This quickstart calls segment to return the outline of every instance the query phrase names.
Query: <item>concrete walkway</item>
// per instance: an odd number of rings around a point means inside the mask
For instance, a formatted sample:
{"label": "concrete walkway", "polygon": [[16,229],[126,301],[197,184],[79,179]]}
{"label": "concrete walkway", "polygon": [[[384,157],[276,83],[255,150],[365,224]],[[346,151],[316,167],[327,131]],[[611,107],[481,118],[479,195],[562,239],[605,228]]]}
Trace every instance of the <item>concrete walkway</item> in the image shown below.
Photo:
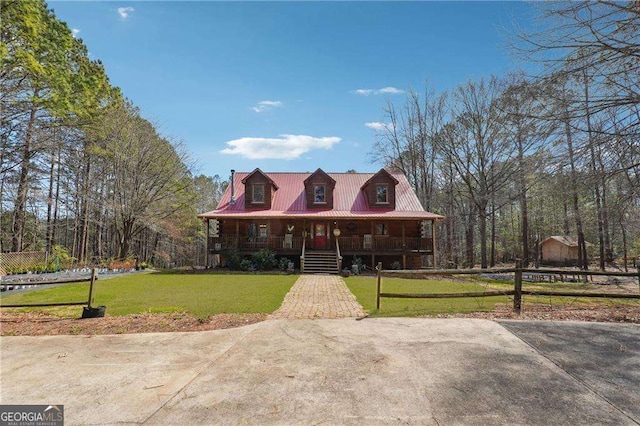
{"label": "concrete walkway", "polygon": [[[502,325],[488,320],[466,319],[371,318],[360,321],[352,319],[320,320],[273,320],[235,329],[202,332],[88,336],[0,337],[0,404],[63,404],[66,425],[202,425],[223,424],[296,425],[300,424],[353,425],[405,424],[426,425],[636,425],[640,424],[640,326],[613,324],[522,323]],[[507,329],[523,330],[533,339],[530,345]],[[538,339],[544,352],[536,351]],[[596,341],[597,351],[589,346]]]}
{"label": "concrete walkway", "polygon": [[280,308],[268,317],[271,319],[327,319],[364,317],[365,313],[362,307],[350,291],[341,277],[333,275],[301,275],[285,298]]}

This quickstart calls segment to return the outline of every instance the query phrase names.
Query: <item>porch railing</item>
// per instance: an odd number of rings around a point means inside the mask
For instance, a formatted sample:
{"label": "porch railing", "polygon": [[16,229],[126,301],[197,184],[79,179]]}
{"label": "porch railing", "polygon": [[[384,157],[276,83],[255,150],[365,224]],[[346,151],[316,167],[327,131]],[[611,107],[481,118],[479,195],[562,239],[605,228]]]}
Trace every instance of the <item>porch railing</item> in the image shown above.
{"label": "porch railing", "polygon": [[302,247],[303,241],[303,237],[292,237],[290,241],[286,241],[285,236],[275,236],[250,238],[242,237],[237,237],[233,235],[223,235],[219,237],[211,237],[209,241],[209,247],[211,252],[220,252],[230,248],[235,248],[241,250],[258,250],[264,248],[269,248],[278,251],[285,250],[300,251]]}
{"label": "porch railing", "polygon": [[300,269],[301,273],[304,273],[305,256],[306,242],[306,238],[303,238],[302,241],[302,246],[300,259],[300,263],[301,267]]}
{"label": "porch railing", "polygon": [[[340,236],[339,248],[341,253],[366,252],[389,252],[418,251],[430,253],[432,249],[432,242],[431,238],[406,237],[371,236],[370,239],[363,236],[356,236],[348,237]],[[236,248],[240,250],[254,251],[263,248],[268,248],[278,251],[291,251],[300,252],[303,246],[304,238],[300,236],[291,238],[291,242],[286,242],[284,236],[274,236],[250,238],[231,235],[223,235],[219,237],[210,237],[209,246],[211,252],[218,253],[230,248]]]}
{"label": "porch railing", "polygon": [[340,237],[340,248],[343,253],[364,251],[379,252],[408,251],[421,251],[430,252],[432,249],[432,241],[430,238],[408,237],[403,238],[401,237],[372,236],[370,245],[369,239],[362,236],[353,236],[351,237]]}

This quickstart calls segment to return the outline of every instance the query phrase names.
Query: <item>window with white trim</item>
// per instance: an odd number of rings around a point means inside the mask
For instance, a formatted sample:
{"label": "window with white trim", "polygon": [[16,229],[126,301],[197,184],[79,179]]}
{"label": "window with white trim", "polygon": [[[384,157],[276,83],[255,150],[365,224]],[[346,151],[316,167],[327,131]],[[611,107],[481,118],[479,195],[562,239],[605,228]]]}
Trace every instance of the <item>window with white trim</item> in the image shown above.
{"label": "window with white trim", "polygon": [[376,188],[376,203],[383,204],[388,203],[388,185],[377,185]]}
{"label": "window with white trim", "polygon": [[324,185],[314,185],[314,203],[326,203],[326,186]]}
{"label": "window with white trim", "polygon": [[388,227],[386,223],[377,223],[375,227],[375,235],[381,236],[382,235],[388,235]]}
{"label": "window with white trim", "polygon": [[264,203],[264,185],[262,184],[253,184],[252,187],[252,203]]}

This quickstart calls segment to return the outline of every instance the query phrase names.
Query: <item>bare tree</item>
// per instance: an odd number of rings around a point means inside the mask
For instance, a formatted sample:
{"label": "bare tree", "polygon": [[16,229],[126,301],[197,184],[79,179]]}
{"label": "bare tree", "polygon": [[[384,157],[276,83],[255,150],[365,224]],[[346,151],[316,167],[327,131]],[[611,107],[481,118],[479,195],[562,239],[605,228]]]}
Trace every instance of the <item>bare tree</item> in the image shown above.
{"label": "bare tree", "polygon": [[440,151],[453,165],[466,187],[469,195],[477,210],[479,221],[481,267],[485,269],[488,265],[487,240],[487,219],[489,215],[488,209],[493,193],[502,190],[510,180],[516,164],[513,160],[517,152],[516,147],[510,143],[503,130],[503,116],[500,106],[500,100],[504,87],[503,83],[495,76],[487,80],[471,81],[458,87],[453,96],[456,103],[454,107],[456,131],[447,137],[441,139]]}

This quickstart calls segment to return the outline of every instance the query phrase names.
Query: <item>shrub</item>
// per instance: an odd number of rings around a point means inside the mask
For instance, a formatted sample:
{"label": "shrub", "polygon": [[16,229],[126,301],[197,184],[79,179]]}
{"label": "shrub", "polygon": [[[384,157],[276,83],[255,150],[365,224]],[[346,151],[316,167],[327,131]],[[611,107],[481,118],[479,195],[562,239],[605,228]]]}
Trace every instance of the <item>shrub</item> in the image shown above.
{"label": "shrub", "polygon": [[391,269],[396,270],[397,270],[401,269],[401,265],[399,261],[394,261],[391,266]]}
{"label": "shrub", "polygon": [[352,267],[352,274],[357,275],[364,271],[366,267],[361,258],[357,256],[353,256]]}
{"label": "shrub", "polygon": [[52,257],[54,259],[52,263],[54,263],[53,267],[55,268],[55,262],[57,258],[58,265],[57,265],[59,269],[69,268],[77,259],[69,254],[68,249],[60,245],[53,245],[52,249],[53,249]]}
{"label": "shrub", "polygon": [[250,260],[246,259],[242,259],[239,263],[236,269],[242,270],[243,271],[247,271],[255,269],[253,264]]}
{"label": "shrub", "polygon": [[278,267],[279,269],[284,271],[288,269],[289,269],[289,264],[290,262],[288,258],[284,257],[283,257],[279,259]]}
{"label": "shrub", "polygon": [[227,248],[224,252],[226,263],[229,268],[236,270],[242,270],[241,265],[244,259],[239,250],[235,248]]}
{"label": "shrub", "polygon": [[252,259],[255,263],[258,270],[269,270],[279,265],[275,253],[272,249],[264,248],[252,254]]}

